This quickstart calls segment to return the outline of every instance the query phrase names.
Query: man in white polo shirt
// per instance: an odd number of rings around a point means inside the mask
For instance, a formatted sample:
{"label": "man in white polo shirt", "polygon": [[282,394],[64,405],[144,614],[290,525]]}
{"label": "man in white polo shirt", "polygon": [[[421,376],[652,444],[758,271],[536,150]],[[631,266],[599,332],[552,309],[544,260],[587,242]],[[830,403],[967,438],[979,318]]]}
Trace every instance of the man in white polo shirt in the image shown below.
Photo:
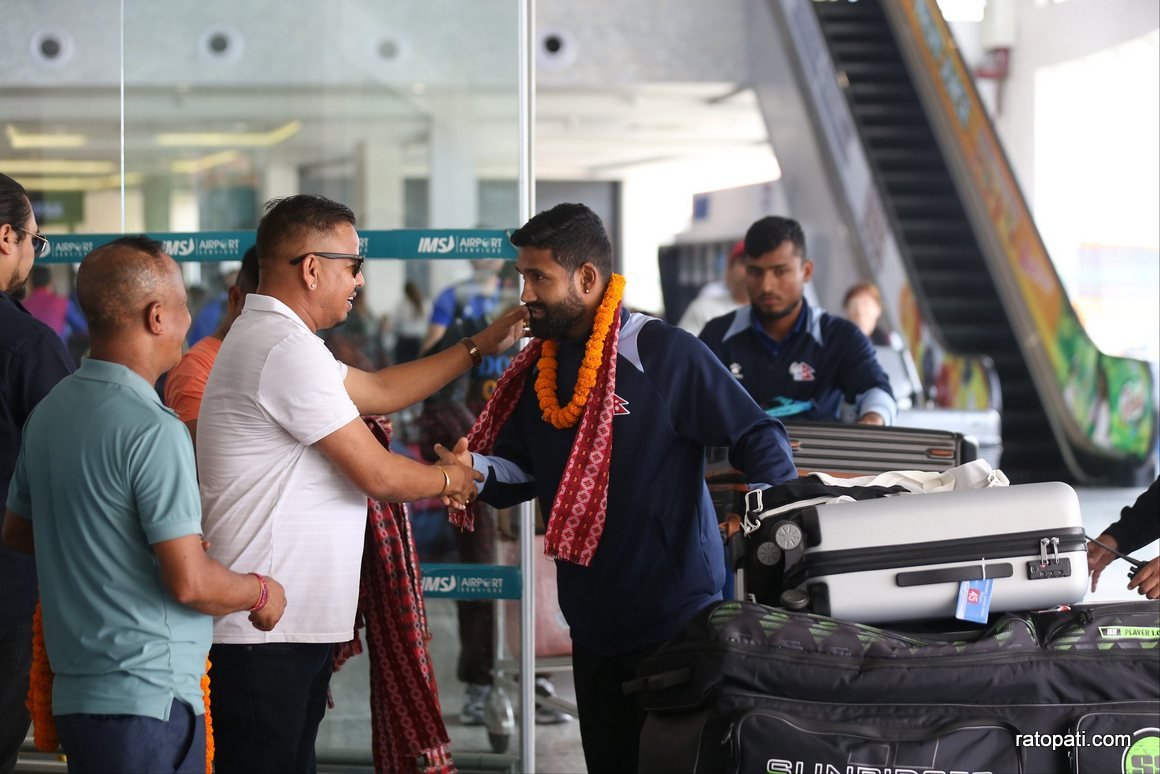
{"label": "man in white polo shirt", "polygon": [[197,458],[210,554],[228,566],[243,566],[280,577],[291,603],[276,632],[254,632],[242,616],[223,616],[215,621],[212,681],[217,773],[315,771],[314,741],[325,710],[333,644],[352,638],[368,498],[403,502],[438,495],[455,507],[473,498],[475,473],[446,454],[438,465],[428,466],[386,451],[371,434],[359,415],[391,413],[422,400],[484,357],[507,349],[521,332],[526,311],[517,307],[463,345],[424,359],[370,373],[337,362],[315,333],[344,321],[363,282],[354,214],[347,207],[319,196],[298,195],[270,202],[257,230],[260,282],[224,341],[207,384],[199,419]]}

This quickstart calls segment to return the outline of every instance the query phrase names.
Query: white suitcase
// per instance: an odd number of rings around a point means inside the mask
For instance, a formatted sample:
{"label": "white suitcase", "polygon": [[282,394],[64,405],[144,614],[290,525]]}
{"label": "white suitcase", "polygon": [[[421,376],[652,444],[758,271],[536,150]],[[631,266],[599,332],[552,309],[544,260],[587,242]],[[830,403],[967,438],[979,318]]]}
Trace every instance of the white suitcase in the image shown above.
{"label": "white suitcase", "polygon": [[955,617],[961,581],[992,578],[991,612],[1037,609],[1081,601],[1087,588],[1086,544],[1077,495],[1067,484],[1054,482],[930,494],[904,495],[850,503],[828,504],[806,509],[785,528],[774,532],[786,559],[785,601],[809,604],[812,611],[850,622],[877,623]]}

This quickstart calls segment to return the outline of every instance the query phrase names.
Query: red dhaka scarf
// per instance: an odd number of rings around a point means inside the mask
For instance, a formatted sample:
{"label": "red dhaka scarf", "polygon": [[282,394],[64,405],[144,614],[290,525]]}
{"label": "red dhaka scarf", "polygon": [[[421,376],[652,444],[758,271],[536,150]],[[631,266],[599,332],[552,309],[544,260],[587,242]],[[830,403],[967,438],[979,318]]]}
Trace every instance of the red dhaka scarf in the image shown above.
{"label": "red dhaka scarf", "polygon": [[[443,720],[428,644],[429,636],[421,589],[418,557],[404,505],[368,500],[368,522],[364,548],[357,625],[365,628],[370,657],[370,694],[373,756],[375,771],[453,774],[456,770],[448,749],[449,739]],[[381,417],[363,417],[380,444],[389,449],[391,431],[389,422]],[[363,650],[356,630],[354,639],[336,647],[334,670]]]}
{"label": "red dhaka scarf", "polygon": [[[575,439],[549,515],[545,537],[545,555],[589,567],[597,547],[605,524],[611,455],[612,423],[615,407],[614,395],[621,308],[619,304],[606,336],[596,382],[578,424]],[[536,338],[519,352],[498,381],[494,392],[468,436],[469,450],[483,454],[490,454],[500,431],[509,418],[522,393],[529,373],[540,357],[544,341]],[[473,529],[474,516],[469,509],[451,512],[452,523],[467,529]]]}

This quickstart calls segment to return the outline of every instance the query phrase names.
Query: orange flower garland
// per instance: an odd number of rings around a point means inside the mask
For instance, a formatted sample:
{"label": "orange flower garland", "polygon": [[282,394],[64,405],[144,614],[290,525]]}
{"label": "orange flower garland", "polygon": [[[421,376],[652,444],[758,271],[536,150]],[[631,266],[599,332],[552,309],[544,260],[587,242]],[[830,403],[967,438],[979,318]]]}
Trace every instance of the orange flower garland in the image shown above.
{"label": "orange flower garland", "polygon": [[558,429],[566,429],[576,425],[596,384],[597,374],[603,357],[604,343],[622,299],[626,278],[617,274],[612,274],[599,307],[596,312],[592,331],[586,345],[585,355],[580,366],[571,401],[561,408],[557,399],[557,366],[558,342],[554,339],[545,339],[538,363],[539,372],[535,384],[535,389],[544,420]]}
{"label": "orange flower garland", "polygon": [[29,689],[26,704],[33,722],[35,747],[42,752],[54,752],[59,746],[59,741],[52,712],[52,687],[54,677],[45,648],[41,606],[38,600],[33,619],[33,647]]}
{"label": "orange flower garland", "polygon": [[[52,752],[58,750],[59,742],[52,712],[52,688],[54,677],[45,649],[41,606],[38,600],[33,620],[33,656],[30,674],[30,685],[26,703],[33,722],[35,747],[42,752]],[[206,671],[201,680],[205,713],[206,747],[206,773],[213,774],[214,748],[210,704],[210,685],[209,672],[212,665],[207,657]]]}
{"label": "orange flower garland", "polygon": [[214,746],[211,713],[210,686],[210,679],[209,675],[212,665],[207,656],[205,673],[201,679],[200,685],[203,692],[206,754],[206,774],[213,774]]}

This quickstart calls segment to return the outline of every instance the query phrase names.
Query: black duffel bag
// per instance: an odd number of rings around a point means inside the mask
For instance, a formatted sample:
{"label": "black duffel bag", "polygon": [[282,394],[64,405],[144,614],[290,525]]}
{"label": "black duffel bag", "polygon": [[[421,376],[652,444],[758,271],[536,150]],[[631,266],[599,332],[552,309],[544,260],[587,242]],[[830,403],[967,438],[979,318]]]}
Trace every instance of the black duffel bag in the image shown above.
{"label": "black duffel bag", "polygon": [[783,772],[787,774],[908,774],[912,772],[1028,772],[1036,774],[1143,772],[1160,762],[1160,602],[1090,606],[1049,614],[1003,614],[988,627],[941,634],[897,632],[733,600],[705,611],[640,667],[640,677],[625,688],[638,695],[648,714],[641,742],[641,772]]}

